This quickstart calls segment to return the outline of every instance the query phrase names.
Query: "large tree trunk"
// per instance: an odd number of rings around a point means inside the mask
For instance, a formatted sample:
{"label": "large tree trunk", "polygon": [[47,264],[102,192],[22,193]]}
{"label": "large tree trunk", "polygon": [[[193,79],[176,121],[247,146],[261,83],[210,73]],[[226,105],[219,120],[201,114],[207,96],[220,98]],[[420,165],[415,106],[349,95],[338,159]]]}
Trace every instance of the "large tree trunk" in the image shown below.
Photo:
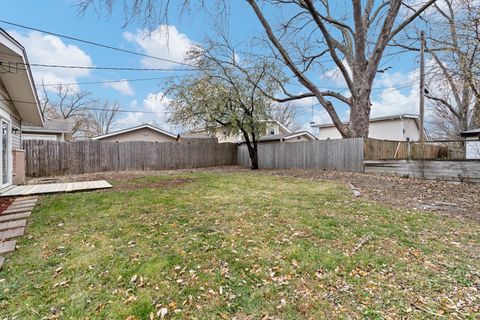
{"label": "large tree trunk", "polygon": [[256,146],[252,146],[250,142],[247,142],[247,146],[251,163],[251,169],[253,170],[257,170],[259,169],[258,160],[258,150]]}
{"label": "large tree trunk", "polygon": [[367,138],[369,133],[369,120],[371,107],[370,94],[370,90],[363,90],[357,94],[357,99],[353,100],[351,105],[350,112],[350,119],[348,127],[350,133],[350,137],[362,137]]}

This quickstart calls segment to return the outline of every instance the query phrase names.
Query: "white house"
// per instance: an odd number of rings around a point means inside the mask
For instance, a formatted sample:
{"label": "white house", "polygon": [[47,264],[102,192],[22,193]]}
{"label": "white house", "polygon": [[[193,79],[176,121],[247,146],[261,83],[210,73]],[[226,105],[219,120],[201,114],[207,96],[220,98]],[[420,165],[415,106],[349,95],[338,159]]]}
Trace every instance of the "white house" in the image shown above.
{"label": "white house", "polygon": [[24,152],[22,149],[21,133],[22,127],[26,125],[43,127],[44,122],[35,86],[24,47],[0,27],[0,124],[1,128],[0,143],[0,188],[4,188],[13,183],[18,184],[24,182],[25,176],[25,167]]}
{"label": "white house", "polygon": [[[311,141],[316,139],[313,135],[306,131],[298,132],[293,132],[281,123],[275,120],[267,120],[266,125],[265,134],[258,139],[259,142],[290,142]],[[239,133],[229,133],[227,130],[220,127],[216,130],[212,131],[205,129],[196,130],[186,133],[191,136],[193,135],[206,136],[217,138],[219,143],[241,143],[244,141],[243,136]]]}
{"label": "white house", "polygon": [[476,129],[470,130],[469,131],[465,131],[461,133],[461,136],[465,138],[466,142],[466,159],[480,159],[480,128]]}
{"label": "white house", "polygon": [[[370,119],[369,132],[369,137],[371,138],[385,140],[404,141],[408,140],[415,141],[419,140],[420,136],[420,124],[418,115],[406,114],[399,115],[387,116],[372,118]],[[312,125],[312,128],[318,128],[318,134],[317,136],[319,140],[334,139],[341,139],[342,137],[340,133],[332,123]],[[345,122],[343,123],[346,125],[349,123]]]}

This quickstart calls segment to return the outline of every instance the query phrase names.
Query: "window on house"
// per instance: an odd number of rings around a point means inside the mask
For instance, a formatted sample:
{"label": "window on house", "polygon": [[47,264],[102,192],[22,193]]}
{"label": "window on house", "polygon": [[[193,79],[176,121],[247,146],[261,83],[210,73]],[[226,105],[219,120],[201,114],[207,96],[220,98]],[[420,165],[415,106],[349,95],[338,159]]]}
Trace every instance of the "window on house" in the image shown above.
{"label": "window on house", "polygon": [[269,129],[270,135],[274,135],[275,133],[275,128],[271,128]]}

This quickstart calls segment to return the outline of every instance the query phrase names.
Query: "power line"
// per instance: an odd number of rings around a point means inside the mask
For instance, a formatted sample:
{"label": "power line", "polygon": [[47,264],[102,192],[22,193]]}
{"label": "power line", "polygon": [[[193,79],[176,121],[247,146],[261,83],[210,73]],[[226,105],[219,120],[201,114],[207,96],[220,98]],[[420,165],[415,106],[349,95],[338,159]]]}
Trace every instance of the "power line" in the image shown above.
{"label": "power line", "polygon": [[171,68],[173,69],[165,68],[144,68],[122,67],[109,67],[87,66],[63,65],[50,64],[28,63],[17,62],[9,61],[0,61],[0,65],[5,64],[5,66],[17,65],[35,67],[55,68],[76,69],[99,70],[105,70],[128,71],[165,71],[169,72],[178,71],[193,71],[196,69],[184,68]]}
{"label": "power line", "polygon": [[[153,114],[165,114],[172,113],[169,111],[152,111],[132,110],[128,110],[120,109],[116,110],[112,109],[97,108],[93,107],[84,107],[80,108],[83,110],[102,111],[113,111],[123,113],[132,113]],[[7,102],[13,102],[37,105],[37,103],[29,101],[25,101],[12,99],[0,99],[0,101]]]}
{"label": "power line", "polygon": [[49,86],[59,86],[80,85],[102,84],[114,83],[129,82],[131,82],[150,81],[168,79],[173,78],[191,76],[189,75],[183,75],[179,76],[180,75],[176,76],[157,77],[149,78],[145,78],[127,79],[107,80],[99,81],[81,82],[59,83],[58,83],[37,84],[36,87]]}
{"label": "power line", "polygon": [[17,27],[52,35],[71,40],[84,43],[91,45],[109,49],[125,53],[133,54],[139,56],[176,64],[188,66],[192,66],[190,64],[169,59],[145,54],[137,52],[108,45],[100,43],[82,39],[53,32],[40,29],[3,20],[0,20],[0,22]]}

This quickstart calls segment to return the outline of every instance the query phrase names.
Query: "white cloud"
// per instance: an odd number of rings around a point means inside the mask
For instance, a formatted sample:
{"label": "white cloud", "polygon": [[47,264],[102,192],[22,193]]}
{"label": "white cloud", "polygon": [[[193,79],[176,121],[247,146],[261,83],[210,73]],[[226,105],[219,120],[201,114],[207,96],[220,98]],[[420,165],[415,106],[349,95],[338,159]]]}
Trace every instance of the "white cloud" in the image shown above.
{"label": "white cloud", "polygon": [[[187,51],[195,44],[185,35],[179,32],[175,26],[167,25],[162,25],[153,31],[149,31],[145,29],[136,31],[135,33],[129,32],[124,32],[124,38],[140,46],[147,55],[154,56],[184,63]],[[174,63],[150,58],[142,58],[142,66],[150,68],[169,68],[178,67],[179,65]]]}
{"label": "white cloud", "polygon": [[[331,69],[326,71],[323,76],[324,79],[334,83],[336,85],[342,87],[342,88],[347,87],[346,82],[340,69],[335,64],[335,67]],[[347,72],[350,76],[350,79],[352,76],[352,71],[349,65],[345,59],[342,62]]]}
{"label": "white cloud", "polygon": [[105,83],[104,85],[105,87],[109,87],[115,90],[124,95],[133,95],[134,93],[134,91],[130,84],[126,79],[122,79],[121,81],[117,82]]}
{"label": "white cloud", "polygon": [[372,99],[371,117],[375,117],[402,114],[406,113],[413,114],[419,114],[419,104],[418,69],[415,69],[406,74],[398,72],[388,72],[383,74],[375,80],[374,87],[384,87],[380,92],[374,92]]}
{"label": "white cloud", "polygon": [[[59,37],[48,35],[43,35],[42,33],[34,31],[28,32],[26,35],[13,31],[8,32],[26,48],[28,58],[30,63],[66,65],[93,66],[91,57],[77,46],[69,44],[65,44]],[[37,85],[43,83],[75,83],[79,77],[84,77],[90,75],[90,70],[84,69],[50,68],[40,67],[32,67],[32,71],[34,79]],[[53,89],[51,86],[46,89]]]}
{"label": "white cloud", "polygon": [[147,123],[151,124],[173,133],[177,133],[183,131],[183,128],[171,124],[166,121],[169,119],[168,103],[172,100],[167,97],[161,92],[156,93],[149,93],[141,103],[140,105],[136,99],[132,101],[129,109],[133,111],[147,111],[147,113],[135,112],[129,113],[118,121],[118,125],[125,128]]}

